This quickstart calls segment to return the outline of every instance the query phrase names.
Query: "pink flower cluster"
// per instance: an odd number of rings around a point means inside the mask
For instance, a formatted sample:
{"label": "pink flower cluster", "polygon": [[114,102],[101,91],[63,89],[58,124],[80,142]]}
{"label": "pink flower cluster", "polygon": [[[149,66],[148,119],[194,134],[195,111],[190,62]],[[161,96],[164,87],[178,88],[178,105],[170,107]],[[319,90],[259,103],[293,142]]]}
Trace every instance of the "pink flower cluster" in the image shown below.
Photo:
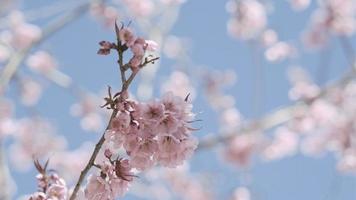
{"label": "pink flower cluster", "polygon": [[308,46],[313,47],[320,47],[324,45],[328,41],[329,33],[335,33],[336,35],[349,36],[355,33],[356,28],[355,24],[356,20],[356,5],[355,1],[351,0],[326,0],[324,1],[320,1],[319,8],[315,10],[313,14],[311,19],[311,23],[309,29],[305,32],[304,37],[304,41]]}
{"label": "pink flower cluster", "polygon": [[338,87],[328,91],[325,97],[316,99],[305,108],[296,111],[294,120],[293,120],[288,124],[288,128],[305,136],[301,139],[301,148],[304,153],[310,155],[319,155],[325,152],[332,152],[336,156],[338,163],[338,168],[343,171],[356,173],[356,140],[355,133],[356,129],[354,125],[356,117],[356,108],[355,104],[356,96],[356,84],[353,80],[344,87]]}
{"label": "pink flower cluster", "polygon": [[90,175],[88,178],[88,183],[85,190],[85,197],[89,200],[113,200],[120,196],[124,195],[128,189],[129,185],[133,180],[134,175],[132,175],[131,170],[132,169],[128,160],[126,159],[117,159],[116,161],[112,161],[109,157],[112,155],[108,155],[109,161],[105,161],[101,166],[100,175]]}
{"label": "pink flower cluster", "polygon": [[133,167],[139,170],[144,170],[153,166],[157,163],[169,167],[175,167],[182,164],[186,159],[190,157],[197,146],[197,139],[191,135],[193,129],[189,127],[189,123],[193,121],[195,115],[191,112],[192,106],[188,102],[179,97],[174,96],[172,93],[166,93],[161,100],[156,100],[146,103],[140,103],[127,100],[119,105],[120,109],[119,113],[113,121],[110,129],[106,132],[105,137],[108,142],[112,143],[114,147],[118,148],[123,147],[130,158],[130,162]]}
{"label": "pink flower cluster", "polygon": [[57,173],[51,172],[49,173],[46,168],[48,163],[43,167],[39,165],[40,164],[36,161],[35,160],[35,165],[37,169],[40,173],[36,176],[38,183],[38,192],[36,192],[29,197],[29,200],[65,200],[67,199],[68,191],[65,181],[56,174]]}
{"label": "pink flower cluster", "polygon": [[[121,44],[127,46],[125,47],[130,48],[130,49],[133,54],[133,55],[129,62],[131,70],[133,71],[137,71],[142,62],[143,59],[146,51],[153,51],[157,50],[158,46],[157,43],[151,40],[146,40],[140,37],[136,37],[132,30],[130,28],[126,27],[122,27],[118,32],[117,38],[119,38],[121,42]],[[113,43],[106,41],[101,41],[99,44],[101,47],[98,52],[98,54],[104,55],[108,55],[109,54],[111,49],[116,49],[118,48],[115,43]]]}

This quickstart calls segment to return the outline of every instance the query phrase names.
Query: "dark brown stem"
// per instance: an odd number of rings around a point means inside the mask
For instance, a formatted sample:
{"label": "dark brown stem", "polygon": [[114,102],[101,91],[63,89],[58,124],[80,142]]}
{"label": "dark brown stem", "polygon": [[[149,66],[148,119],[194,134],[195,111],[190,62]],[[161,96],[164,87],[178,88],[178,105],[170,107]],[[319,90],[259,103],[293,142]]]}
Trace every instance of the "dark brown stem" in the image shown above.
{"label": "dark brown stem", "polygon": [[78,192],[83,181],[89,171],[95,164],[95,160],[101,148],[105,141],[105,133],[110,127],[111,122],[116,115],[117,115],[118,111],[117,109],[114,109],[111,115],[109,122],[105,131],[96,145],[94,150],[87,164],[84,169],[83,169],[77,182],[73,191],[72,195],[70,196],[70,200],[74,200],[76,198],[77,192]]}

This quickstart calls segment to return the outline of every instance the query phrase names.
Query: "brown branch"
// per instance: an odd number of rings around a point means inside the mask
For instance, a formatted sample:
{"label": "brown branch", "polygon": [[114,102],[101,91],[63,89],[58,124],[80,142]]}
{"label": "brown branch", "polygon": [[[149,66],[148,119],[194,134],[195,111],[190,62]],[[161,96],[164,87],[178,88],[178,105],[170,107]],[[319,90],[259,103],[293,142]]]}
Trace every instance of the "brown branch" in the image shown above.
{"label": "brown branch", "polygon": [[98,142],[95,146],[94,150],[87,164],[83,170],[82,170],[79,178],[72,193],[70,197],[70,200],[74,200],[76,198],[77,192],[78,192],[83,181],[89,171],[95,163],[94,162],[101,148],[105,141],[105,133],[110,127],[111,122],[114,118],[117,115],[118,111],[117,109],[114,109],[112,113],[108,124],[103,134]]}

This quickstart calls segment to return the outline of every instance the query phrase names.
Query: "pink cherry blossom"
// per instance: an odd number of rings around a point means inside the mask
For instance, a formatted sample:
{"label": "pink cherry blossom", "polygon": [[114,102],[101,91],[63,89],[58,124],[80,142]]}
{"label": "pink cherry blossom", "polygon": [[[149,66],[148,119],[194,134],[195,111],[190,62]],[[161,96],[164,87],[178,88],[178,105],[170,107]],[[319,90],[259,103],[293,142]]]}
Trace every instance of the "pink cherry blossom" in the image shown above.
{"label": "pink cherry blossom", "polygon": [[119,36],[120,40],[124,43],[122,44],[126,44],[126,46],[130,47],[135,43],[136,37],[133,32],[130,28],[124,28],[119,31]]}

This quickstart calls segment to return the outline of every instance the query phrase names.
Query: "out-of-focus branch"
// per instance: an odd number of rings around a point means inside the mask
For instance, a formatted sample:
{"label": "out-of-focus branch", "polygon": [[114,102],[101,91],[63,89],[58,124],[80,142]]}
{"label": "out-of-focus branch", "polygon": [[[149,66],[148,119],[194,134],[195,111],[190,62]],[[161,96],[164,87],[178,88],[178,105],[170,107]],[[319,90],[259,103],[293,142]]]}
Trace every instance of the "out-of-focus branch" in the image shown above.
{"label": "out-of-focus branch", "polygon": [[32,49],[40,44],[49,37],[76,19],[84,14],[90,7],[90,3],[94,1],[102,1],[100,0],[93,0],[88,2],[87,2],[55,20],[46,27],[43,31],[42,37],[38,40],[34,42],[28,47],[21,50],[15,53],[10,57],[8,62],[5,66],[0,76],[0,91],[4,92],[8,84],[27,55]]}
{"label": "out-of-focus branch", "polygon": [[318,96],[310,100],[304,101],[298,101],[294,104],[290,106],[283,107],[259,119],[251,121],[235,132],[232,133],[222,134],[212,137],[204,139],[199,143],[197,150],[201,150],[213,147],[221,143],[227,142],[238,134],[243,134],[252,132],[260,130],[264,131],[273,128],[290,120],[294,118],[295,110],[304,110],[308,108],[308,105],[315,101],[317,99],[326,95],[328,91],[329,91],[333,88],[337,87],[341,87],[345,85],[354,78],[356,77],[356,73],[355,70],[351,70],[351,72],[348,72],[337,81],[329,85],[322,89]]}
{"label": "out-of-focus branch", "polygon": [[13,180],[12,180],[6,161],[5,154],[3,146],[3,143],[0,139],[0,187],[2,191],[0,194],[0,200],[10,200],[11,198],[11,193],[13,192],[14,188]]}

